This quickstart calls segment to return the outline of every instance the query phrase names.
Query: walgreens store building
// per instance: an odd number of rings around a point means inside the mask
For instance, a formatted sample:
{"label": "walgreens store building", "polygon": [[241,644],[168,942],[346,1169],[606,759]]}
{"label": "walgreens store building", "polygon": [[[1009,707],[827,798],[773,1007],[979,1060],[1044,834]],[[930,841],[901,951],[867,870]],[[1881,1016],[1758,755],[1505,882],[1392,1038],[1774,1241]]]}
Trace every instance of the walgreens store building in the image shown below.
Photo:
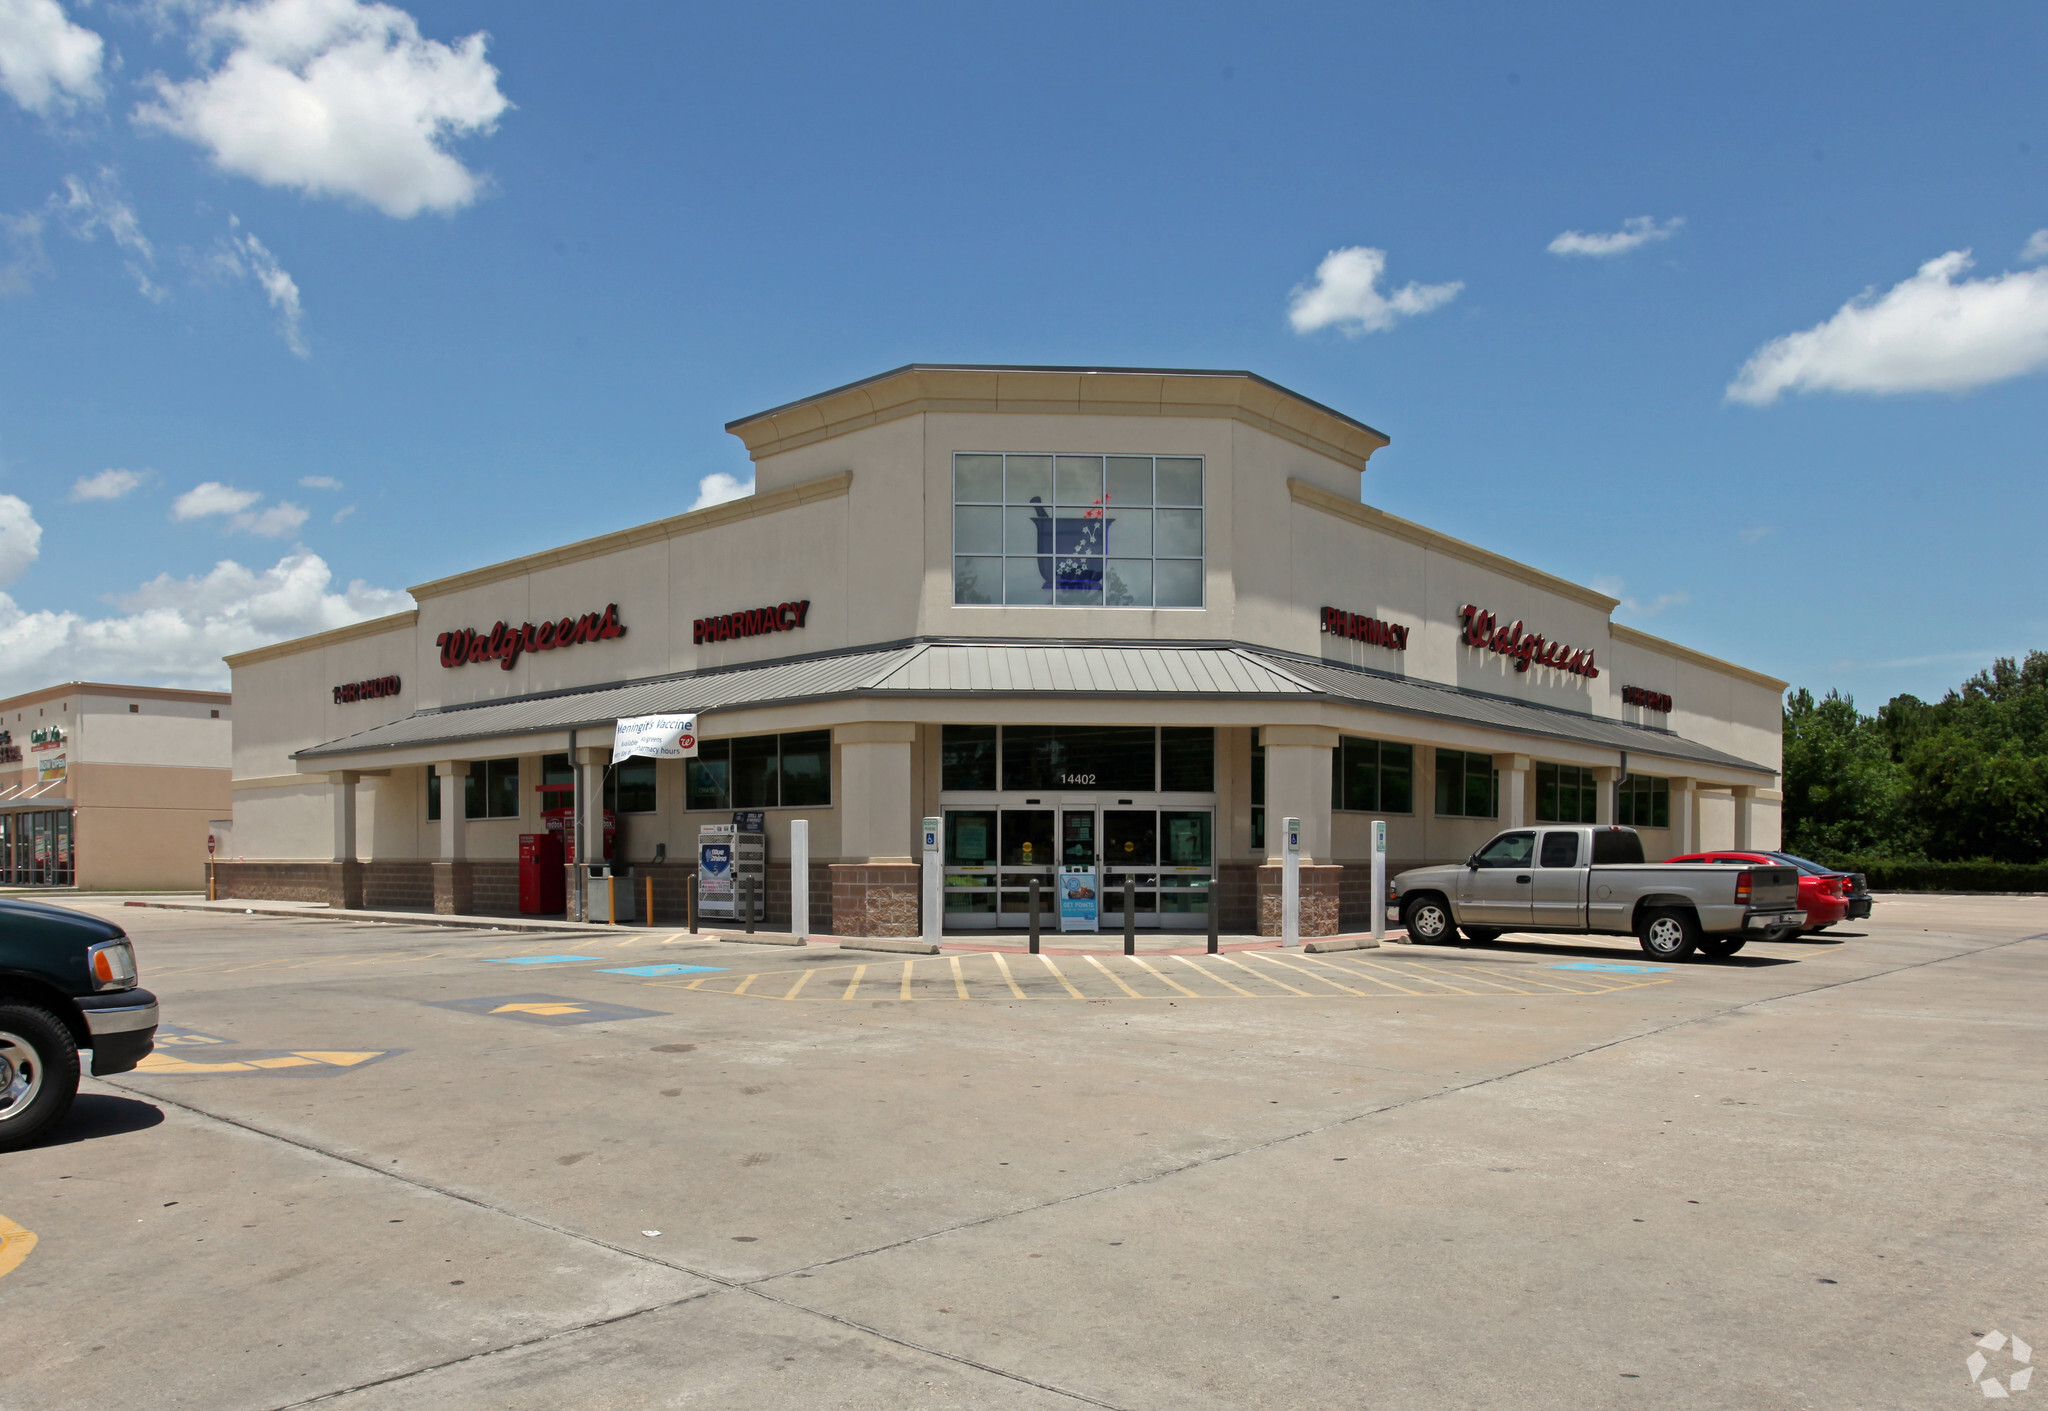
{"label": "walgreens store building", "polygon": [[[1642,830],[1653,858],[1704,847],[1775,847],[1779,841],[1780,681],[1612,622],[1615,599],[1361,502],[1361,477],[1385,435],[1245,371],[910,366],[730,423],[758,470],[752,497],[419,584],[417,610],[234,657],[234,854],[214,869],[221,895],[489,913],[517,910],[521,838],[557,831],[655,885],[656,920],[678,920],[701,826],[758,811],[768,837],[769,925],[788,923],[790,821],[809,821],[811,929],[846,936],[918,932],[920,819],[943,817],[946,929],[1024,926],[1029,885],[1063,865],[1096,865],[1107,888],[1135,879],[1139,925],[1232,931],[1277,929],[1279,818],[1302,819],[1302,931],[1323,935],[1366,924],[1371,820],[1389,822],[1389,868],[1463,857],[1501,827],[1544,821],[1624,822]],[[622,717],[697,713],[699,758],[609,766],[613,726]]]}

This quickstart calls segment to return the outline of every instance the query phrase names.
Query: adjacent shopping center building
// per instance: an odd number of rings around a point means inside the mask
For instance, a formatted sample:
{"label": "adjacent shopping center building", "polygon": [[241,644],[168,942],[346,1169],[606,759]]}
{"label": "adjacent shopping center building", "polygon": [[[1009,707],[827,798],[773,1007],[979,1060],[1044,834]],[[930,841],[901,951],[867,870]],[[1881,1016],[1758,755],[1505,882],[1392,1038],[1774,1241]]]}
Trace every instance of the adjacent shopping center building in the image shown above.
{"label": "adjacent shopping center building", "polygon": [[[1371,820],[1388,821],[1390,868],[1462,857],[1503,826],[1547,820],[1632,823],[1656,857],[1706,846],[1777,846],[1782,682],[1613,622],[1614,598],[1361,503],[1361,473],[1387,438],[1370,426],[1246,372],[911,366],[730,423],[757,467],[753,496],[417,585],[416,610],[229,658],[234,677],[234,857],[215,866],[222,893],[490,913],[516,909],[520,838],[581,817],[586,861],[602,855],[601,807],[615,814],[614,860],[656,880],[658,914],[677,916],[700,825],[760,809],[769,835],[770,922],[787,921],[789,821],[809,819],[811,927],[832,934],[911,934],[919,928],[916,854],[922,817],[943,817],[946,929],[1024,925],[1030,883],[1062,864],[1095,864],[1112,893],[1134,877],[1139,925],[1202,928],[1211,904],[1227,932],[1277,926],[1279,818],[1300,817],[1304,933],[1365,924]],[[613,721],[672,711],[699,714],[699,758],[608,766]]]}

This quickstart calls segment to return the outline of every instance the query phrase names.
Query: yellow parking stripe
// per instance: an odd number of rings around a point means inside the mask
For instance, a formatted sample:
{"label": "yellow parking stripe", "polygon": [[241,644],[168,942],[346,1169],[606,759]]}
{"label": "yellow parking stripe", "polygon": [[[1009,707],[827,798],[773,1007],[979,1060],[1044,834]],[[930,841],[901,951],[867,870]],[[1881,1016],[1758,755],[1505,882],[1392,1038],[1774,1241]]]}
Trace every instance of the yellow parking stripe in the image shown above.
{"label": "yellow parking stripe", "polygon": [[1131,958],[1135,964],[1144,969],[1181,994],[1190,998],[1201,998],[1203,997],[1182,986],[1141,958],[1135,956]]}
{"label": "yellow parking stripe", "polygon": [[854,999],[867,969],[867,965],[863,964],[856,966],[845,991],[841,997],[842,1001],[850,1001]]}
{"label": "yellow parking stripe", "polygon": [[749,973],[743,978],[737,988],[732,992],[735,996],[744,995],[755,979],[759,977],[762,972]]}
{"label": "yellow parking stripe", "polygon": [[993,952],[993,958],[997,967],[1000,971],[1004,980],[1015,997],[1020,1000],[1028,998],[1018,985],[1003,954],[999,952]]}
{"label": "yellow parking stripe", "polygon": [[[1228,955],[1217,957],[1224,962],[1235,966],[1246,973],[1298,996],[1309,997],[1308,992],[1297,989],[1276,978],[1262,974],[1235,958]],[[1255,956],[1260,952],[1249,952]]]}
{"label": "yellow parking stripe", "polygon": [[1038,956],[1045,966],[1066,990],[1071,997],[1080,1001],[1084,996],[1067,978],[1050,957],[1042,954]]}
{"label": "yellow parking stripe", "polygon": [[1313,957],[1302,957],[1303,964],[1297,964],[1290,960],[1284,960],[1276,956],[1268,955],[1264,957],[1271,963],[1280,964],[1310,980],[1330,986],[1345,993],[1358,997],[1373,997],[1369,992],[1357,990],[1328,977],[1303,968],[1303,965],[1316,963]]}
{"label": "yellow parking stripe", "polygon": [[1243,989],[1223,977],[1213,974],[1190,958],[1182,955],[1174,958],[1209,980],[1245,998],[1257,998],[1252,992]]}
{"label": "yellow parking stripe", "polygon": [[914,962],[907,960],[902,963],[902,973],[899,994],[898,998],[904,1001],[911,1000],[911,986]]}
{"label": "yellow parking stripe", "polygon": [[1090,954],[1083,957],[1121,989],[1131,998],[1147,998],[1139,992],[1133,989],[1104,965],[1096,956]]}
{"label": "yellow parking stripe", "polygon": [[0,1277],[5,1275],[19,1265],[38,1244],[38,1236],[4,1216],[0,1216]]}
{"label": "yellow parking stripe", "polygon": [[781,998],[786,1001],[795,999],[816,972],[808,969],[801,972],[795,983]]}
{"label": "yellow parking stripe", "polygon": [[962,973],[961,960],[957,954],[949,958],[953,982],[957,993],[957,997],[963,1000],[967,1000],[972,998],[966,987]]}

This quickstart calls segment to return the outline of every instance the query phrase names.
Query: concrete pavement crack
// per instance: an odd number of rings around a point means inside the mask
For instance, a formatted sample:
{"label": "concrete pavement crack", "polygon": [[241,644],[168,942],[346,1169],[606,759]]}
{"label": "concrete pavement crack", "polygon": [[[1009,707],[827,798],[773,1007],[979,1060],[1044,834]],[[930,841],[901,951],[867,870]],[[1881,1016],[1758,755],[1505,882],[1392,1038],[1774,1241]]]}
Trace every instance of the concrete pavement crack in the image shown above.
{"label": "concrete pavement crack", "polygon": [[1170,1177],[1272,1149],[1375,1117],[1506,1081],[1629,1044],[1758,1007],[1802,998],[2047,938],[2048,933],[2038,933],[1747,1001],[1607,1040],[1501,1072],[1380,1105],[1292,1133],[1185,1162],[1141,1176],[956,1223],[913,1236],[750,1279],[732,1279],[634,1249],[405,1173],[382,1169],[365,1160],[192,1104],[105,1079],[108,1085],[235,1128],[617,1254],[702,1279],[716,1288],[608,1318],[562,1328],[277,1406],[273,1411],[286,1411],[626,1321],[702,1298],[717,1290],[745,1293],[910,1350],[1110,1411],[1125,1411],[1114,1403],[900,1336],[854,1319],[771,1292],[760,1285],[1088,1199],[1163,1181]]}

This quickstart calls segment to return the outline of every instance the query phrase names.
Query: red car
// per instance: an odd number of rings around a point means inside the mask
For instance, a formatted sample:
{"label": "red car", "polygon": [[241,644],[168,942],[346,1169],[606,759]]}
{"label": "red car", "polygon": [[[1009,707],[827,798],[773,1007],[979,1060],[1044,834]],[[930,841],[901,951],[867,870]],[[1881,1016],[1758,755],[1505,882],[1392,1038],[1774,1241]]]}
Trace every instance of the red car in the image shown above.
{"label": "red car", "polygon": [[[1847,874],[1810,871],[1802,867],[1799,874],[1798,907],[1806,913],[1807,921],[1802,934],[1822,930],[1844,919],[1849,914],[1851,877]],[[1757,852],[1717,852],[1681,855],[1667,860],[1676,863],[1708,863],[1784,865],[1787,857]]]}

